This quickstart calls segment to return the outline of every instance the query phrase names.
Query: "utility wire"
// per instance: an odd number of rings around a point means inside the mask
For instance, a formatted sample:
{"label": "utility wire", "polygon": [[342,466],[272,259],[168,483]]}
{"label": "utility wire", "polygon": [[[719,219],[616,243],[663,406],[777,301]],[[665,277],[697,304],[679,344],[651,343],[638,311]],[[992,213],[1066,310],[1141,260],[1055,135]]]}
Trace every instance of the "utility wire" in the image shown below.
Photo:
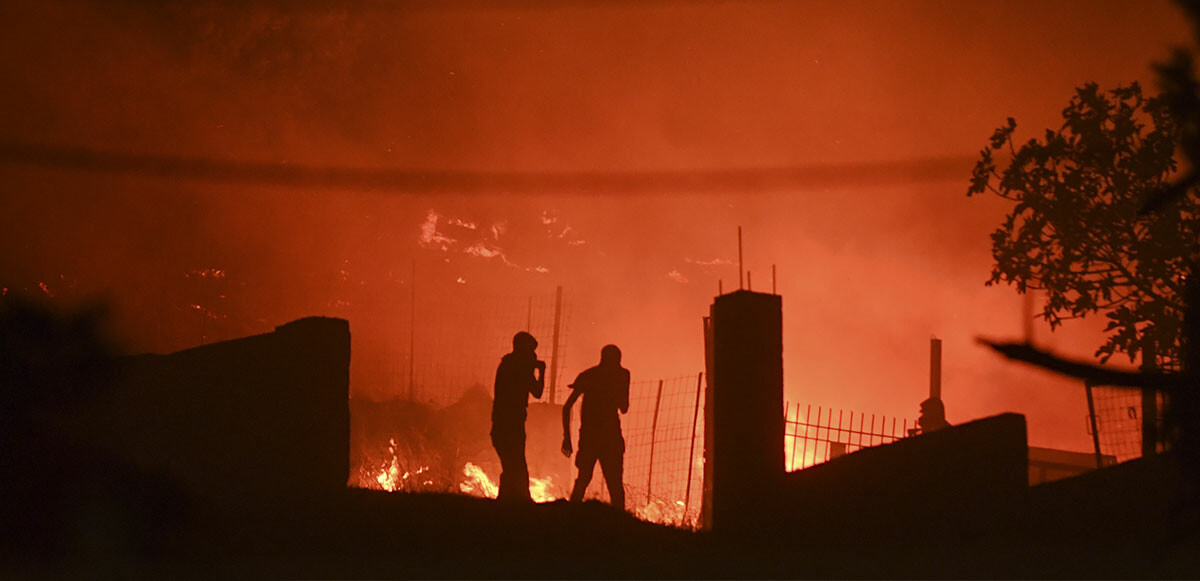
{"label": "utility wire", "polygon": [[311,189],[330,189],[376,191],[401,194],[566,193],[622,194],[671,193],[747,193],[800,188],[891,185],[956,181],[967,181],[975,157],[936,157],[878,162],[694,170],[523,172],[452,170],[422,170],[376,167],[327,166],[118,152],[84,148],[0,141],[0,165],[38,167],[46,169],[221,183]]}

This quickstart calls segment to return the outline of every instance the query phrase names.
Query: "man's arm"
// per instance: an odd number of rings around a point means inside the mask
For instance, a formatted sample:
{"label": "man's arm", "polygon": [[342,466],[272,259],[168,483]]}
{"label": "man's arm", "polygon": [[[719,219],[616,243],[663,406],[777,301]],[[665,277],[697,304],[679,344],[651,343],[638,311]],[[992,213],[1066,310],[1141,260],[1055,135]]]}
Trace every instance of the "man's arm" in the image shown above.
{"label": "man's arm", "polygon": [[571,410],[573,405],[580,395],[580,390],[574,390],[565,403],[563,407],[562,417],[563,439],[561,450],[565,456],[570,457],[573,451],[570,435],[570,424]]}
{"label": "man's arm", "polygon": [[534,366],[535,376],[533,385],[531,386],[530,391],[534,398],[540,399],[543,395],[545,383],[545,372],[546,366],[544,361],[536,360]]}
{"label": "man's arm", "polygon": [[620,412],[624,414],[628,412],[629,406],[630,376],[629,372],[625,370],[621,384],[620,392],[619,407]]}

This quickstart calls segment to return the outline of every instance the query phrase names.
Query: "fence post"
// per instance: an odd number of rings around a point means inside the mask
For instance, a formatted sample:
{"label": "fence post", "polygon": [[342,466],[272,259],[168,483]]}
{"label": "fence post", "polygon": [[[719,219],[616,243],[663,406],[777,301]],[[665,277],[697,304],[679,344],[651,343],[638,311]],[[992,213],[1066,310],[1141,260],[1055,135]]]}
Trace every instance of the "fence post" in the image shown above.
{"label": "fence post", "polygon": [[556,402],[556,388],[558,372],[560,332],[562,297],[562,286],[556,286],[554,326],[552,340],[552,345],[550,369],[550,376],[549,395],[548,402],[552,404]]}
{"label": "fence post", "polygon": [[791,410],[791,404],[785,398],[784,424],[783,422],[784,430],[784,472],[787,473],[790,469],[790,464],[788,458],[788,444],[790,436],[789,433],[789,426]]}
{"label": "fence post", "polygon": [[652,423],[649,462],[647,488],[647,505],[650,501],[652,484],[653,467],[656,431],[663,385],[664,380],[660,379],[658,386],[655,408]]}
{"label": "fence post", "polygon": [[415,296],[415,292],[416,262],[414,257],[411,264],[410,291],[410,339],[409,362],[408,393],[408,397],[409,401],[415,401],[415,317],[416,313]]}
{"label": "fence post", "polygon": [[794,414],[795,419],[792,432],[792,442],[791,457],[788,464],[788,471],[794,471],[796,446],[800,438],[799,429],[800,429],[799,410],[799,403],[797,403]]}
{"label": "fence post", "polygon": [[[1157,391],[1151,388],[1143,387],[1141,391],[1142,435],[1142,457],[1154,456],[1157,452]],[[1157,371],[1156,355],[1153,343],[1149,339],[1145,339],[1142,351],[1142,359],[1141,372],[1152,373]]]}
{"label": "fence post", "polygon": [[703,376],[703,372],[700,372],[698,376],[693,417],[693,422],[690,441],[689,453],[688,468],[685,492],[685,503],[684,518],[686,516],[690,507],[690,492],[692,485],[695,440],[701,391]]}
{"label": "fence post", "polygon": [[1098,429],[1098,423],[1095,410],[1092,385],[1090,381],[1085,381],[1085,385],[1088,408],[1089,418],[1096,462],[1096,468],[1099,469],[1103,467],[1102,462],[1102,455],[1099,438]]}

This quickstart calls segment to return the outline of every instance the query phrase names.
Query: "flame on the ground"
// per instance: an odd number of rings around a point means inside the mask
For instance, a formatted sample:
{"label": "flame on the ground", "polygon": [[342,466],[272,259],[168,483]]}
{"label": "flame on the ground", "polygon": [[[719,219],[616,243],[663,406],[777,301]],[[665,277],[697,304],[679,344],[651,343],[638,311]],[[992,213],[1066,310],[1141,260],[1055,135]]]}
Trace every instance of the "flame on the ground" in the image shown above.
{"label": "flame on the ground", "polygon": [[486,498],[495,498],[498,494],[498,488],[481,468],[471,462],[467,462],[463,469],[463,473],[467,480],[460,484],[460,490],[465,493]]}
{"label": "flame on the ground", "polygon": [[[396,444],[394,438],[389,438],[389,444],[388,451],[391,457],[390,464],[383,468],[375,478],[380,487],[387,492],[408,489],[416,482],[415,478],[410,482],[410,478],[424,473],[429,470],[429,466],[422,466],[413,473],[405,470],[402,474],[395,448]],[[433,481],[425,480],[421,484],[431,485]]]}
{"label": "flame on the ground", "polygon": [[[461,492],[475,496],[494,499],[498,496],[499,488],[483,469],[471,462],[467,462],[462,470],[466,480],[459,485]],[[558,498],[553,491],[553,483],[551,477],[541,478],[534,478],[530,477],[530,494],[535,503],[552,502]]]}
{"label": "flame on the ground", "polygon": [[655,498],[641,507],[634,509],[634,513],[639,519],[660,524],[679,526],[688,526],[689,516],[685,510],[685,502],[677,500],[672,501],[664,499]]}
{"label": "flame on the ground", "polygon": [[538,503],[551,502],[558,499],[551,490],[553,485],[550,476],[543,479],[535,478],[530,478],[530,490],[533,500]]}
{"label": "flame on the ground", "polygon": [[[498,484],[481,466],[467,461],[462,470],[463,478],[454,485],[454,475],[432,470],[428,464],[414,469],[415,463],[398,452],[398,445],[395,438],[388,438],[387,454],[370,462],[364,462],[359,473],[358,486],[390,492],[448,492],[456,489],[462,493],[484,498],[496,499],[499,492]],[[556,501],[560,496],[551,477],[529,479],[530,496],[537,503]]]}

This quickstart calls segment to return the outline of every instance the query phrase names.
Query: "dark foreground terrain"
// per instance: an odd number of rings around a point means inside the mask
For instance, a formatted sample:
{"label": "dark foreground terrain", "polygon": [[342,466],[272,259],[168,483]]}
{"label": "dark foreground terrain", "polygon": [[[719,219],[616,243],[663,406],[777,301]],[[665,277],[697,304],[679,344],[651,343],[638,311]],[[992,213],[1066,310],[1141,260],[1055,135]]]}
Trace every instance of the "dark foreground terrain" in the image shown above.
{"label": "dark foreground terrain", "polygon": [[[18,506],[6,506],[4,576],[108,576],[354,578],[1195,578],[1200,577],[1200,535],[1196,534],[1194,511],[1180,503],[1170,457],[1126,464],[1031,490],[1028,502],[1009,515],[988,515],[990,507],[978,507],[979,515],[1002,517],[1003,525],[983,531],[949,515],[930,512],[926,521],[853,511],[831,520],[820,498],[812,498],[814,519],[799,511],[779,515],[771,524],[734,533],[689,532],[646,523],[598,503],[513,506],[460,495],[390,493],[355,489],[293,501],[273,497],[247,498],[235,508],[214,506],[182,493],[168,482],[137,476],[125,467],[93,459],[47,477],[64,479]],[[1160,488],[1146,495],[1152,481]]]}
{"label": "dark foreground terrain", "polygon": [[[7,344],[30,354],[0,361],[7,392],[0,429],[0,577],[49,577],[232,578],[1200,578],[1200,532],[1195,483],[1169,454],[1131,462],[1030,489],[1024,417],[1005,414],[858,451],[757,487],[761,495],[724,495],[713,513],[715,532],[690,532],[647,523],[600,503],[512,505],[462,495],[395,493],[346,488],[350,443],[348,393],[350,338],[346,321],[312,318],[286,324],[269,333],[173,353],[122,358],[112,369],[115,385],[86,394],[77,387],[109,365],[104,357],[81,359],[77,340],[47,340],[39,352],[30,337],[53,337],[54,321],[31,316]],[[725,472],[712,486],[737,480],[738,473]]]}

